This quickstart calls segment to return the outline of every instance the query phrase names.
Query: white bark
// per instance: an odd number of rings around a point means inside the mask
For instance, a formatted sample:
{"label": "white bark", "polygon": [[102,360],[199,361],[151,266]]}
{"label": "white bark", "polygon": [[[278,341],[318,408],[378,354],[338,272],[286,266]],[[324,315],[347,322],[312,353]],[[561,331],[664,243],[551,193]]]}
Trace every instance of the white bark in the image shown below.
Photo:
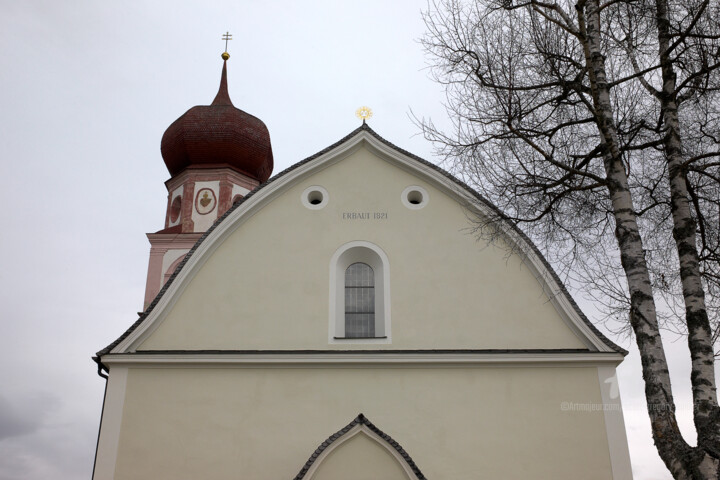
{"label": "white bark", "polygon": [[[692,211],[687,188],[673,69],[661,69],[653,49],[657,46],[651,3],[578,0],[574,5],[568,0],[478,0],[469,9],[458,0],[445,0],[446,15],[426,19],[431,32],[424,42],[427,50],[441,58],[442,74],[437,78],[447,86],[450,112],[457,125],[457,140],[436,130],[432,125],[422,122],[427,136],[447,147],[447,152],[491,199],[500,199],[505,214],[529,226],[550,249],[559,244],[593,252],[609,244],[592,235],[605,235],[605,224],[614,223],[616,242],[627,287],[630,322],[640,352],[648,411],[658,452],[675,478],[717,478],[719,422],[710,331],[708,323]],[[670,201],[680,268],[693,369],[691,381],[696,402],[695,422],[698,434],[698,447],[689,446],[678,429],[667,362],[662,344],[652,282],[661,278],[644,249],[658,245],[658,237],[641,237],[653,229],[648,223],[659,218],[667,226],[664,207]],[[658,98],[662,101],[663,122],[669,134],[661,138],[657,133]],[[669,183],[664,182],[663,158],[656,150],[664,145],[669,169]],[[605,293],[625,301],[623,285]],[[614,263],[582,263],[614,271]],[[652,86],[662,75],[665,89]],[[642,190],[646,179],[653,191]],[[651,169],[643,161],[648,158],[654,162]],[[654,96],[642,97],[647,89]],[[668,0],[653,0],[666,6]]]}
{"label": "white bark", "polygon": [[691,213],[679,121],[676,85],[676,77],[670,56],[671,41],[667,0],[656,0],[656,14],[659,54],[663,83],[659,97],[663,111],[663,119],[666,130],[664,138],[665,154],[667,158],[672,208],[673,232],[679,259],[686,320],[688,329],[688,344],[691,356],[691,380],[694,405],[694,422],[698,434],[699,468],[710,475],[703,478],[718,478],[720,451],[720,430],[718,426],[719,414],[715,381],[714,358],[712,336],[705,303],[705,295],[701,279],[696,237],[697,225]]}
{"label": "white bark", "polygon": [[578,16],[589,74],[597,124],[606,147],[604,158],[608,186],[616,227],[615,233],[621,256],[621,262],[626,275],[631,302],[630,319],[640,354],[645,382],[645,394],[655,442],[661,456],[675,478],[689,478],[682,458],[690,448],[680,435],[675,416],[675,408],[667,364],[658,324],[651,283],[644,250],[625,170],[618,144],[618,138],[606,76],[605,59],[602,53],[601,42],[600,6],[598,0],[588,0],[578,3]]}

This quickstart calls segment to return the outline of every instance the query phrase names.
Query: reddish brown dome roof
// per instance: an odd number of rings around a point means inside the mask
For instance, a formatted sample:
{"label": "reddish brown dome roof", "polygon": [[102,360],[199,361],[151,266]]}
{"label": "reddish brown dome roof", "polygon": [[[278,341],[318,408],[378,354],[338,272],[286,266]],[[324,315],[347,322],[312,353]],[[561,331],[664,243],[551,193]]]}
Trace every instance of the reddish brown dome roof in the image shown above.
{"label": "reddish brown dome roof", "polygon": [[211,106],[194,106],[169,126],[162,137],[161,154],[172,177],[189,166],[204,168],[227,166],[258,180],[262,183],[269,178],[273,168],[273,157],[268,129],[261,120],[233,106],[228,93],[227,84],[226,60],[223,66],[220,88]]}

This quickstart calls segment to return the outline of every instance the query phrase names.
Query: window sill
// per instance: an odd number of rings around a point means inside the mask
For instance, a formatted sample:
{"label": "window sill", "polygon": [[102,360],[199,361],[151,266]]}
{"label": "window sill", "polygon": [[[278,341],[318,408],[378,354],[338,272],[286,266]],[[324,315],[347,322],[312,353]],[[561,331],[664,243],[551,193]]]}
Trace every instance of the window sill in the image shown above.
{"label": "window sill", "polygon": [[336,340],[357,340],[376,339],[387,339],[387,336],[373,336],[371,337],[332,337]]}

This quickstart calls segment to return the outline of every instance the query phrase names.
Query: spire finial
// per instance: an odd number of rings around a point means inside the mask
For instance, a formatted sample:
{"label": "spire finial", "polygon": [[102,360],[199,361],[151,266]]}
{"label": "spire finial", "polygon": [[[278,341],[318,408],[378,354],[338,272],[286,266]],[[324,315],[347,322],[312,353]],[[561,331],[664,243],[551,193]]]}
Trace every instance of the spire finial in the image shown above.
{"label": "spire finial", "polygon": [[221,80],[218,92],[216,96],[211,105],[215,106],[220,105],[227,105],[231,106],[233,105],[230,99],[228,91],[227,78],[227,64],[225,56],[226,54],[229,58],[229,54],[225,53],[224,52],[223,57],[224,61],[221,76]]}
{"label": "spire finial", "polygon": [[225,62],[226,61],[230,58],[230,56],[227,50],[228,50],[228,41],[233,39],[232,38],[232,34],[229,34],[229,32],[225,32],[227,33],[222,35],[222,40],[225,40],[225,50],[221,55],[221,56]]}

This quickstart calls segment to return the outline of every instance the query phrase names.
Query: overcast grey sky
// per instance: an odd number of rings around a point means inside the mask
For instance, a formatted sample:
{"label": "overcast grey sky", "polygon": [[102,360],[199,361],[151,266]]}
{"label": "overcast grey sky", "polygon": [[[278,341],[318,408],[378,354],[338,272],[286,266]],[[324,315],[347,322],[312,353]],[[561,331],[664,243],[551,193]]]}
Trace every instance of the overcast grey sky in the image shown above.
{"label": "overcast grey sky", "polygon": [[[229,93],[236,106],[262,119],[270,130],[277,172],[339,140],[360,124],[353,112],[364,104],[374,109],[370,125],[388,140],[435,163],[431,148],[409,118],[409,110],[445,125],[442,88],[430,80],[418,39],[424,31],[421,15],[425,2],[405,0],[325,1],[140,2],[0,0],[0,162],[5,202],[0,218],[2,333],[0,337],[0,480],[83,479],[91,474],[105,381],[96,375],[91,356],[122,333],[135,320],[142,305],[149,247],[145,234],[163,228],[168,174],[160,154],[160,139],[166,127],[193,105],[211,103],[217,90],[221,67],[222,33],[230,30]],[[618,371],[636,480],[670,478],[652,446],[637,353],[632,352]],[[689,362],[684,339],[668,344],[682,429],[693,442],[689,386]],[[589,315],[594,314],[579,292],[574,293]],[[632,346],[626,338],[617,340],[627,349]]]}

